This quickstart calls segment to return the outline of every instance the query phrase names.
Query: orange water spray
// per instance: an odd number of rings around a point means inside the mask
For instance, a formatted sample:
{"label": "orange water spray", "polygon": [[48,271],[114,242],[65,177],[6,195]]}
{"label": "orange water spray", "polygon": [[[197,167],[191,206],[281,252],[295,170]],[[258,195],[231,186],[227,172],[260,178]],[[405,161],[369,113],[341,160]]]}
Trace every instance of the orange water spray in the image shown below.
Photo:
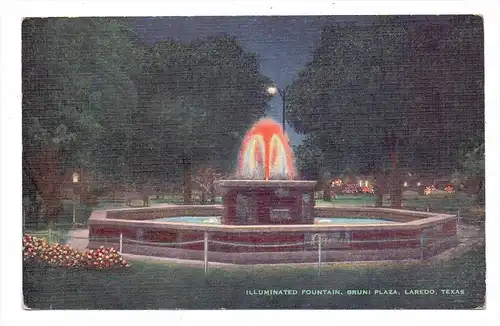
{"label": "orange water spray", "polygon": [[248,131],[243,140],[240,150],[238,161],[238,175],[247,178],[263,178],[268,181],[270,178],[289,179],[294,179],[294,171],[292,151],[288,143],[288,140],[281,127],[278,123],[271,119],[263,119],[258,122]]}

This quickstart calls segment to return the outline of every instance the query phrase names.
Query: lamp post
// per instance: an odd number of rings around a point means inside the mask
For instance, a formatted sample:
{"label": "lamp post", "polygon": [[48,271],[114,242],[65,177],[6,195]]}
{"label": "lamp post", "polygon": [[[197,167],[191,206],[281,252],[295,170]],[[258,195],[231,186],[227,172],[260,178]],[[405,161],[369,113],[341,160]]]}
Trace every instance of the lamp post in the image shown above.
{"label": "lamp post", "polygon": [[76,204],[75,193],[75,189],[79,182],[79,173],[75,171],[72,176],[72,181],[74,185],[73,192],[73,225],[77,224],[76,223]]}
{"label": "lamp post", "polygon": [[283,133],[285,133],[286,119],[286,94],[285,90],[283,90],[275,86],[269,86],[267,90],[268,93],[273,96],[277,93],[281,96],[282,100],[282,125]]}

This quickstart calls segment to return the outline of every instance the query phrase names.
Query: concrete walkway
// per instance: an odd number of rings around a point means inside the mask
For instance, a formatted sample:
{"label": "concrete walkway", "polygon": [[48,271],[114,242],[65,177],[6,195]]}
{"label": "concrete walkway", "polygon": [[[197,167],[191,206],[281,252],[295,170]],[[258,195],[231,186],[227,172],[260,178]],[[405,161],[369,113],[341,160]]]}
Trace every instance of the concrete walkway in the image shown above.
{"label": "concrete walkway", "polygon": [[86,229],[80,229],[70,230],[67,235],[67,239],[66,244],[67,244],[74,249],[80,250],[82,251],[86,249],[88,245],[89,241],[88,239],[89,235],[89,231],[88,228],[84,228]]}

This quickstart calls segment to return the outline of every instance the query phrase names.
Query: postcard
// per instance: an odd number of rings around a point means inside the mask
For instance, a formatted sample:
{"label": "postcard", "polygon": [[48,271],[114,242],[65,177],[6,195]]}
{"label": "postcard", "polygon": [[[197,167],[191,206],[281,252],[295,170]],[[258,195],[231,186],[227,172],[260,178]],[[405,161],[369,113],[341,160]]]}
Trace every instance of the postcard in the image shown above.
{"label": "postcard", "polygon": [[485,202],[485,76],[484,23],[482,15],[450,15],[158,16],[24,17],[22,24],[22,204],[23,303],[26,310],[97,310],[388,309],[486,309]]}

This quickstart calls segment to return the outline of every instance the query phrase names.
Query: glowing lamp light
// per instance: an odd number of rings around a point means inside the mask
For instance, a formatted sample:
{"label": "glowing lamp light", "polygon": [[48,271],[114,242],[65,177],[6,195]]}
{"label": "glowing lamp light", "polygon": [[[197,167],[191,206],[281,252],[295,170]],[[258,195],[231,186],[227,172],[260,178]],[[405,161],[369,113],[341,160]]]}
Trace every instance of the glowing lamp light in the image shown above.
{"label": "glowing lamp light", "polygon": [[404,182],[404,187],[407,187],[408,186],[407,182]]}
{"label": "glowing lamp light", "polygon": [[274,96],[277,92],[277,88],[273,86],[271,86],[267,88],[267,91],[269,94]]}
{"label": "glowing lamp light", "polygon": [[368,187],[369,183],[368,180],[365,180],[365,187]]}
{"label": "glowing lamp light", "polygon": [[363,183],[361,179],[359,182],[359,186],[362,187]]}
{"label": "glowing lamp light", "polygon": [[420,186],[422,184],[419,182],[418,181],[417,186]]}
{"label": "glowing lamp light", "polygon": [[77,172],[73,172],[72,178],[73,182],[74,183],[78,183],[79,181],[79,174]]}
{"label": "glowing lamp light", "polygon": [[279,91],[278,90],[277,88],[273,86],[270,86],[267,88],[267,92],[272,95],[277,95],[275,94]]}

